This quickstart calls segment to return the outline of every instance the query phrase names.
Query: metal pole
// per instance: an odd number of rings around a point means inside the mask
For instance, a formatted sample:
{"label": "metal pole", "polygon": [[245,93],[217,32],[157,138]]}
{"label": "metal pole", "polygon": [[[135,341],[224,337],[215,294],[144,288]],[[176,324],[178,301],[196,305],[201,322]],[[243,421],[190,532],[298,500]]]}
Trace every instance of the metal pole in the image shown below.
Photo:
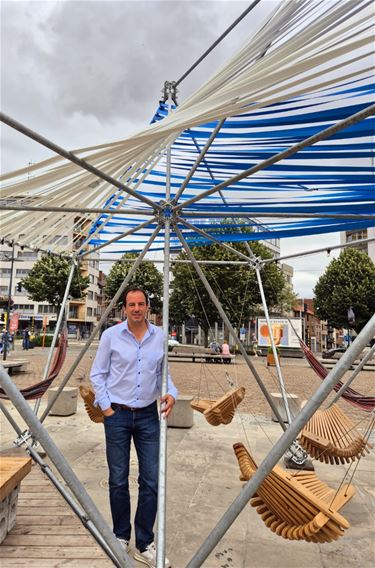
{"label": "metal pole", "polygon": [[176,194],[173,200],[174,203],[177,203],[181,195],[188,184],[193,175],[209,149],[226,119],[221,119],[211,134],[205,145],[202,149],[191,169]]}
{"label": "metal pole", "polygon": [[12,240],[12,244],[10,276],[8,291],[8,299],[6,311],[6,322],[4,331],[3,350],[3,360],[5,361],[7,356],[7,352],[9,344],[9,338],[10,316],[10,310],[12,298],[13,273],[14,267],[14,260],[15,242]]}
{"label": "metal pole", "polygon": [[260,259],[260,262],[263,264],[271,262],[278,262],[282,260],[286,260],[292,258],[296,258],[302,256],[310,255],[322,252],[327,252],[328,255],[332,250],[350,247],[356,248],[362,244],[364,244],[375,241],[375,237],[372,238],[364,239],[347,243],[319,249],[315,249],[311,251],[307,251],[275,258],[269,259]]}
{"label": "metal pole", "polygon": [[185,201],[181,204],[174,207],[175,212],[194,203],[226,187],[235,183],[240,180],[253,174],[275,163],[291,156],[303,148],[325,139],[331,136],[337,132],[362,120],[375,113],[375,103],[358,112],[310,137],[275,155],[263,161],[235,176],[234,176],[210,189],[203,192]]}
{"label": "metal pole", "polygon": [[223,242],[212,236],[208,233],[198,228],[180,217],[176,217],[177,221],[180,222],[188,228],[203,236],[205,238],[215,243],[220,245],[224,248],[228,250],[237,256],[244,259],[249,263],[253,263],[253,259],[230,246]]}
{"label": "metal pole", "polygon": [[240,493],[205,540],[185,568],[200,568],[211,552],[221,539],[262,483],[307,422],[328,396],[333,388],[352,364],[375,333],[375,314],[362,330],[352,345],[334,367],[284,433],[260,465],[253,476],[242,489]]}
{"label": "metal pole", "polygon": [[[74,274],[77,264],[75,260],[73,259],[66,286],[59,313],[57,322],[49,352],[47,362],[44,370],[43,377],[43,381],[47,379],[51,363],[54,350],[66,307],[67,302],[70,289]],[[36,400],[34,408],[34,412],[37,416],[41,401],[40,398]]]}
{"label": "metal pole", "polygon": [[367,362],[373,355],[375,352],[375,342],[369,351],[363,358],[357,366],[348,380],[339,390],[333,400],[329,406],[331,406],[336,403],[339,399],[345,392],[355,378],[362,369]]}
{"label": "metal pole", "polygon": [[283,430],[286,430],[286,426],[278,410],[261,379],[244,347],[241,342],[238,342],[238,338],[236,333],[227,316],[210,285],[200,267],[197,263],[180,230],[176,225],[175,229],[176,233],[182,244],[195,269],[206,289],[212,301],[233,338],[235,343],[239,343],[239,349],[253,375],[266,399]]}
{"label": "metal pole", "polygon": [[21,430],[5,406],[0,401],[0,409],[22,441],[26,446],[25,450],[30,454],[32,458],[40,467],[42,471],[49,479],[74,512],[77,515],[84,526],[92,535],[104,551],[110,558],[115,565],[121,568],[121,565],[104,539],[93,523],[87,516],[85,512],[76,502],[54,474],[50,466],[45,463],[32,445],[28,444],[26,438],[23,438],[23,434]]}
{"label": "metal pole", "polygon": [[95,504],[82,485],[65,458],[53,441],[46,430],[35,415],[2,366],[0,366],[0,382],[1,386],[21,416],[28,426],[34,438],[38,439],[57,470],[65,481],[75,497],[95,526],[117,559],[120,566],[124,566],[127,568],[133,568],[133,564],[123,548],[108,526]]}
{"label": "metal pole", "polygon": [[182,82],[199,64],[228,34],[260,1],[261,0],[254,0],[240,15],[225,31],[199,58],[176,82],[176,86]]}
{"label": "metal pole", "polygon": [[146,209],[123,209],[97,208],[81,208],[61,206],[45,206],[15,205],[6,205],[0,204],[0,210],[9,211],[25,211],[44,212],[73,213],[81,214],[85,213],[127,215],[129,214],[146,216],[155,214],[154,210]]}
{"label": "metal pole", "polygon": [[153,216],[152,218],[121,234],[116,236],[102,244],[79,255],[79,258],[84,258],[101,249],[119,240],[136,232],[141,229],[146,227],[155,221],[157,219]]}
{"label": "metal pole", "polygon": [[[187,201],[182,203],[178,206],[181,210],[177,212],[185,218],[192,218],[196,217],[200,218],[204,217],[211,218],[245,218],[253,221],[253,224],[257,225],[256,220],[252,219],[255,217],[278,218],[313,218],[343,219],[370,220],[374,220],[375,215],[356,214],[352,213],[348,214],[322,213],[312,213],[306,212],[300,213],[290,210],[285,212],[281,210],[277,213],[271,212],[264,208],[260,207],[256,209],[244,211],[244,207],[237,210],[231,209],[230,211],[224,212],[221,210],[214,211],[198,210],[192,211],[183,209]],[[355,243],[351,243],[352,245],[357,244],[357,240]],[[213,194],[213,190],[207,190],[209,191]],[[280,207],[280,202],[277,206]],[[217,191],[220,193],[220,189]],[[231,180],[233,183],[233,178]],[[224,197],[220,194],[222,198]]]}
{"label": "metal pole", "polygon": [[0,121],[25,135],[77,165],[98,177],[120,189],[126,193],[131,195],[142,202],[146,203],[154,209],[161,210],[160,206],[141,194],[136,192],[129,187],[123,184],[116,179],[110,176],[74,154],[64,149],[15,120],[4,113],[0,113]]}
{"label": "metal pole", "polygon": [[144,249],[132,267],[118,290],[107,307],[97,325],[92,332],[85,345],[80,352],[53,396],[48,403],[46,408],[40,419],[41,424],[44,421],[57,399],[63,389],[71,377],[77,366],[89,348],[92,342],[100,330],[107,317],[127,286],[132,276],[140,264],[142,259],[149,249],[152,243],[156,237],[160,229],[157,227],[151,236]]}
{"label": "metal pole", "polygon": [[[160,421],[159,471],[158,476],[158,514],[157,537],[157,568],[164,568],[165,562],[166,515],[166,492],[167,454],[167,420],[162,417]],[[169,250],[170,240],[170,220],[166,218],[165,223],[164,268],[163,299],[163,320],[164,342],[164,361],[162,373],[162,382],[161,395],[164,396],[167,392],[168,368],[168,344],[169,322],[169,262],[170,254]]]}
{"label": "metal pole", "polygon": [[[158,514],[157,537],[157,559],[156,564],[157,568],[165,568],[166,516],[166,483],[167,461],[167,420],[161,416],[160,425],[159,460],[158,481]],[[170,218],[167,214],[167,209],[164,209],[165,214],[164,221],[164,263],[163,274],[164,278],[163,283],[163,320],[164,342],[164,358],[162,372],[162,376],[161,395],[164,396],[167,392],[168,370],[168,346],[169,324],[169,297],[170,251]],[[166,204],[170,204],[171,178],[171,145],[168,146],[166,160],[166,189],[165,200]],[[172,100],[171,99],[171,91],[169,88],[168,107],[168,114],[171,113]]]}
{"label": "metal pole", "polygon": [[[227,264],[236,265],[249,265],[249,261],[245,262],[246,261],[219,261],[211,260],[213,261],[207,260],[197,260],[198,264],[223,265],[229,265]],[[100,261],[101,263],[106,262],[119,262],[134,263],[136,260],[129,258],[120,258],[116,259],[115,257],[111,257],[107,258],[101,258]],[[191,264],[190,260],[171,259],[171,264]],[[158,264],[164,264],[164,260],[158,259],[143,259],[142,262],[146,262]]]}
{"label": "metal pole", "polygon": [[[355,214],[349,214],[307,213],[297,213],[292,211],[275,213],[262,209],[258,209],[244,213],[243,208],[238,210],[225,212],[221,211],[182,211],[183,217],[195,217],[202,218],[203,215],[209,218],[218,218],[222,217],[227,218],[248,218],[252,216],[275,218],[321,218],[367,220],[374,220],[375,215]],[[148,209],[133,209],[85,208],[42,206],[37,206],[6,205],[0,204],[0,211],[18,211],[72,213],[80,214],[85,213],[119,215],[128,215],[153,216],[156,211]],[[357,241],[351,245],[353,246],[362,242],[367,242],[367,240]],[[35,249],[27,245],[21,244],[26,248]],[[340,247],[331,247],[333,249]],[[184,208],[185,204],[181,205]]]}
{"label": "metal pole", "polygon": [[267,324],[270,339],[273,353],[276,365],[276,369],[279,381],[281,394],[282,396],[287,418],[289,424],[291,424],[292,420],[288,401],[284,383],[281,371],[279,359],[276,348],[274,339],[267,305],[265,297],[264,290],[260,273],[258,266],[255,270],[259,288],[263,307]]}

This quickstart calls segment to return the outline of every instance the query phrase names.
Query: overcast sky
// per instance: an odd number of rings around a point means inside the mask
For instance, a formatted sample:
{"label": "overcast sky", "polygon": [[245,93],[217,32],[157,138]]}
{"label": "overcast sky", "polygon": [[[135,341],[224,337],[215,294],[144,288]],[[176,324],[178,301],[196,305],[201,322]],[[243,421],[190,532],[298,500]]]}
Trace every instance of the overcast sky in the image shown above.
{"label": "overcast sky", "polygon": [[[1,1],[1,103],[2,111],[65,148],[70,149],[111,141],[125,137],[148,123],[157,106],[165,80],[177,80],[190,66],[237,17],[250,2],[181,0],[115,1]],[[255,8],[181,85],[178,97],[181,102],[235,52],[279,2],[275,0],[262,0]],[[12,170],[40,160],[50,155],[50,151],[6,126],[1,126],[2,171]],[[294,288],[301,297],[311,297],[313,286],[330,259],[322,254],[287,262],[295,268]],[[339,234],[282,240],[281,255],[339,244]]]}

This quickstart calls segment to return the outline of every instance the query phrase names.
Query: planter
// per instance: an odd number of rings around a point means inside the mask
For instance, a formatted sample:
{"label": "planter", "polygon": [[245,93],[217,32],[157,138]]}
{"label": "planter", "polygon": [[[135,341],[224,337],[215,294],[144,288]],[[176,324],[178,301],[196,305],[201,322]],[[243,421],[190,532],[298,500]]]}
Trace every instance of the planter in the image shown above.
{"label": "planter", "polygon": [[[267,353],[267,366],[276,366],[276,363],[275,358],[273,353]],[[280,362],[280,355],[278,354],[279,364]]]}

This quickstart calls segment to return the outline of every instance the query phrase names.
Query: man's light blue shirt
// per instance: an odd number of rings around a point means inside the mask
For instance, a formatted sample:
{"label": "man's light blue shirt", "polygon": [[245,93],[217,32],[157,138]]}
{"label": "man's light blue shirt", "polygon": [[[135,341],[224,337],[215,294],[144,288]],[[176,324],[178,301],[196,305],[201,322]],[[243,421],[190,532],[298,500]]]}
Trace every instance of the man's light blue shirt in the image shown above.
{"label": "man's light blue shirt", "polygon": [[[95,392],[95,404],[99,404],[102,410],[109,408],[112,403],[124,404],[131,407],[140,408],[150,405],[161,395],[162,369],[164,354],[164,332],[160,329],[147,321],[148,328],[140,343],[128,328],[128,322],[126,321],[106,330],[102,335],[94,362],[91,371],[90,379]],[[178,392],[168,372],[168,378],[167,393],[171,395],[176,399]]]}

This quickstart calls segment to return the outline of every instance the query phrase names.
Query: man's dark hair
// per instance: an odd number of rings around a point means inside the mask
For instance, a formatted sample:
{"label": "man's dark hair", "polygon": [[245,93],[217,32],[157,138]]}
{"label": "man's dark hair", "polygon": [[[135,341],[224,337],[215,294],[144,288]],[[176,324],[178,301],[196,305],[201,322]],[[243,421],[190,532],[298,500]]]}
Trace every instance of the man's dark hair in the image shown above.
{"label": "man's dark hair", "polygon": [[143,289],[138,286],[134,285],[129,287],[124,291],[124,306],[126,306],[127,301],[127,297],[128,293],[133,292],[140,292],[144,295],[147,307],[149,304],[149,298],[147,292]]}

